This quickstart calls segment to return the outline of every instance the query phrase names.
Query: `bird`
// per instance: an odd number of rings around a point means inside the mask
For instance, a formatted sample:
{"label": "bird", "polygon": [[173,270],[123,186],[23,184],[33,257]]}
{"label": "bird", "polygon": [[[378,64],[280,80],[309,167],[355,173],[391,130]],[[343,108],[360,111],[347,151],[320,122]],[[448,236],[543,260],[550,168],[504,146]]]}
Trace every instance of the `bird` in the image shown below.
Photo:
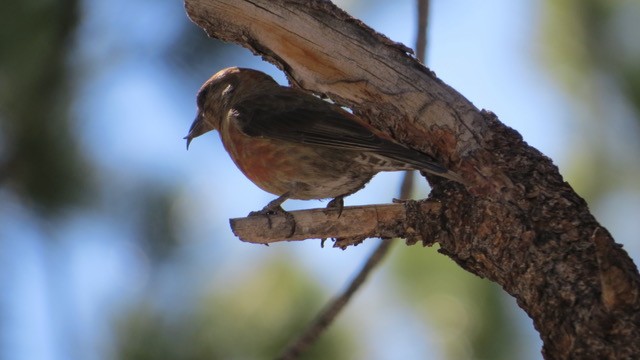
{"label": "bird", "polygon": [[235,164],[245,176],[261,189],[277,196],[261,210],[250,214],[268,214],[287,213],[281,206],[287,199],[332,199],[326,208],[337,208],[340,214],[344,205],[343,198],[361,189],[380,171],[419,170],[464,184],[463,178],[440,164],[429,155],[401,144],[355,115],[336,105],[300,89],[280,85],[271,77],[263,72],[246,68],[230,67],[219,71],[206,81],[199,90],[197,96],[197,114],[186,137],[187,149],[193,139],[212,130],[217,130],[225,149]]}

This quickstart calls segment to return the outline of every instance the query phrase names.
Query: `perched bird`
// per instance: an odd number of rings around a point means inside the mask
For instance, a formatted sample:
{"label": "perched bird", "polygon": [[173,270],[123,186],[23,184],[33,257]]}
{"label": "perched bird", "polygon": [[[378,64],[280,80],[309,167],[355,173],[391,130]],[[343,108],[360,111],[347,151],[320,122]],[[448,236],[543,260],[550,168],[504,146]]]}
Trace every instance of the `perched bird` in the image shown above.
{"label": "perched bird", "polygon": [[464,183],[460,176],[437,163],[428,155],[395,142],[388,136],[342,108],[303,91],[280,85],[269,76],[256,70],[233,67],[219,71],[203,84],[197,95],[197,115],[186,137],[188,147],[192,139],[212,130],[218,130],[224,147],[240,170],[254,183],[262,189],[278,196],[260,212],[265,214],[283,212],[281,205],[287,199],[333,199],[328,206],[342,210],[343,198],[361,189],[376,173],[384,171],[419,170]]}

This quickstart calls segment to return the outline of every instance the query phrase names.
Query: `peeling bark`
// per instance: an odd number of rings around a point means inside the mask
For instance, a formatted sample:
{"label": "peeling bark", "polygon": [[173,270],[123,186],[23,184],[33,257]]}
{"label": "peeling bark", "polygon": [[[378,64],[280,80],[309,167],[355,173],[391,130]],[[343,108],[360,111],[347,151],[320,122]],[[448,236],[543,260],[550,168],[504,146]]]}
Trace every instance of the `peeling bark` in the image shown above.
{"label": "peeling bark", "polygon": [[518,133],[498,121],[494,114],[479,110],[412,57],[409,49],[382,36],[327,1],[311,0],[186,0],[187,15],[212,37],[240,44],[282,69],[292,84],[350,107],[355,113],[403,143],[430,154],[468,181],[468,187],[430,178],[434,189],[430,197],[442,204],[436,222],[432,214],[418,213],[426,222],[417,221],[413,238],[428,239],[426,243],[439,242],[442,251],[466,270],[500,284],[530,316],[544,343],[543,352],[546,359],[640,359],[640,278],[635,264],[590,213],[587,205],[562,178],[552,161],[526,143]]}

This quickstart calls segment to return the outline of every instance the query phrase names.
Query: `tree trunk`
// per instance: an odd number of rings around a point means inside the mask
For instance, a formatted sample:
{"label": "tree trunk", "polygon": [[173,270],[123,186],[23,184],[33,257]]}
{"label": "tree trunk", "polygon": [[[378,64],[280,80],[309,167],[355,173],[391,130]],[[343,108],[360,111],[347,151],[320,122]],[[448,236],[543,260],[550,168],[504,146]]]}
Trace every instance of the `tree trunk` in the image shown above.
{"label": "tree trunk", "polygon": [[191,19],[213,37],[242,45],[282,69],[293,85],[331,98],[403,143],[433,156],[468,182],[466,186],[431,178],[433,189],[430,198],[442,204],[437,221],[433,221],[433,213],[425,214],[426,222],[417,221],[415,230],[426,246],[438,241],[441,250],[466,270],[500,284],[530,316],[544,343],[543,352],[546,359],[615,359],[640,358],[640,278],[636,267],[628,255],[596,221],[585,203],[562,178],[551,160],[524,142],[519,133],[499,122],[493,113],[479,110],[410,55],[410,49],[391,41],[325,0],[186,0],[186,9]]}

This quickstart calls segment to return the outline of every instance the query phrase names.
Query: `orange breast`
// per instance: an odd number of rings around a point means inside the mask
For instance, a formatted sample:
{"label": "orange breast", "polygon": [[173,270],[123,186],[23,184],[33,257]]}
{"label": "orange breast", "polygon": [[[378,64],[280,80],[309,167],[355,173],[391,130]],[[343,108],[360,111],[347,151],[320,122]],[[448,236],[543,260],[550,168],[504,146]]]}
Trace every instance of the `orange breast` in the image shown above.
{"label": "orange breast", "polygon": [[226,150],[230,155],[232,159],[245,176],[262,189],[276,195],[281,195],[290,190],[290,184],[295,181],[297,171],[290,158],[295,149],[291,149],[291,147],[273,140],[248,136],[239,131],[235,126],[229,126],[221,132],[222,140]]}
{"label": "orange breast", "polygon": [[319,147],[272,139],[248,136],[243,133],[231,122],[226,122],[220,132],[224,146],[239,169],[254,183],[262,189],[276,195],[281,195],[289,191],[291,199],[316,199],[333,198],[353,193],[363,187],[375,173],[370,167],[364,167],[359,163],[355,161],[355,153],[347,151],[338,151],[334,149]]}

